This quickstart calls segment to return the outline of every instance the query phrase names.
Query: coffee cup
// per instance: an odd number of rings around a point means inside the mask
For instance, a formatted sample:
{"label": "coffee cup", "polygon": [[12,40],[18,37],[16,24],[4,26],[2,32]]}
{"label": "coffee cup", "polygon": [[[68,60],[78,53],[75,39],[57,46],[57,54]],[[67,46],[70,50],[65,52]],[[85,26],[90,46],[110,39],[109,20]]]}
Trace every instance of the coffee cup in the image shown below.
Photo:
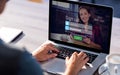
{"label": "coffee cup", "polygon": [[108,69],[109,75],[120,75],[120,54],[111,54],[107,56],[106,59],[106,64]]}

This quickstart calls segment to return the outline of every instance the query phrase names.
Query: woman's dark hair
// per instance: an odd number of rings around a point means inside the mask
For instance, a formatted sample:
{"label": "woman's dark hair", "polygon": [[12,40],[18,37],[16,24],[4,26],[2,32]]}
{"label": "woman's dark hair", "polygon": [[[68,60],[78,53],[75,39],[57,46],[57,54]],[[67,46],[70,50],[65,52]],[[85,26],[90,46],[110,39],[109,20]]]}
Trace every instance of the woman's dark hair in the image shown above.
{"label": "woman's dark hair", "polygon": [[93,19],[92,14],[94,14],[90,11],[93,11],[87,6],[80,6],[79,8],[78,15],[79,23],[80,23],[84,24],[80,17],[80,15],[79,11],[82,9],[86,9],[87,11],[91,16],[90,16],[88,24],[93,24]]}

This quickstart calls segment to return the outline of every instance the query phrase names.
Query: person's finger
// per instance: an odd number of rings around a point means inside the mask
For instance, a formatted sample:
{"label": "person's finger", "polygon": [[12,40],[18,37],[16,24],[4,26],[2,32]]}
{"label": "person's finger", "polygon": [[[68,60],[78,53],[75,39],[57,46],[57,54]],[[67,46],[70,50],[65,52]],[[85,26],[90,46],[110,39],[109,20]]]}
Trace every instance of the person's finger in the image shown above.
{"label": "person's finger", "polygon": [[65,61],[67,62],[69,59],[69,57],[66,57]]}
{"label": "person's finger", "polygon": [[79,55],[79,59],[80,57],[83,61],[87,56],[84,52],[83,54],[81,57]]}
{"label": "person's finger", "polygon": [[81,63],[84,65],[89,61],[89,58],[88,57],[84,59]]}
{"label": "person's finger", "polygon": [[90,58],[86,58],[86,59],[81,62],[80,62],[79,66],[82,66],[80,65],[85,66],[86,65],[89,59]]}
{"label": "person's finger", "polygon": [[53,47],[50,46],[49,49],[50,50],[57,52],[59,52],[59,50],[57,48]]}
{"label": "person's finger", "polygon": [[72,33],[71,35],[70,33],[70,38],[73,39]]}
{"label": "person's finger", "polygon": [[48,43],[48,46],[54,47],[55,46],[51,43]]}
{"label": "person's finger", "polygon": [[84,54],[84,52],[82,51],[77,55],[80,57],[82,57]]}
{"label": "person's finger", "polygon": [[90,61],[89,60],[89,57],[87,57],[83,60],[86,62]]}
{"label": "person's finger", "polygon": [[75,52],[72,54],[74,56],[75,54],[75,56],[79,53]]}
{"label": "person's finger", "polygon": [[49,55],[47,57],[49,60],[50,58],[54,58],[58,55],[54,53]]}
{"label": "person's finger", "polygon": [[77,55],[79,53],[75,52],[74,52],[70,58],[70,60],[75,61],[76,61]]}

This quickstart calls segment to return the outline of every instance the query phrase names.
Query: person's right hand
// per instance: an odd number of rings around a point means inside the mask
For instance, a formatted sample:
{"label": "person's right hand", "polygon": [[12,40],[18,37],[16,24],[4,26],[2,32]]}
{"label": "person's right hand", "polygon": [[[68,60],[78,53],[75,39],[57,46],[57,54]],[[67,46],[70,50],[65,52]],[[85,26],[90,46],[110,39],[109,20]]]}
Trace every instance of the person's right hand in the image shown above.
{"label": "person's right hand", "polygon": [[66,59],[66,66],[65,75],[78,75],[79,72],[82,68],[87,62],[89,59],[85,53],[81,52],[79,54],[76,52],[74,52],[70,58],[68,56]]}

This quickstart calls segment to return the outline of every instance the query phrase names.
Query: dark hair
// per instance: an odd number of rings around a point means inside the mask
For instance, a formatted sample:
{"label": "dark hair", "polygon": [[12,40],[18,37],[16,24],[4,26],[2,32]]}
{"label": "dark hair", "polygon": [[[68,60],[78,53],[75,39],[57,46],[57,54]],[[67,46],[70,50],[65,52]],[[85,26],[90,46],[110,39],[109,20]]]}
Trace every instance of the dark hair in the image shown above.
{"label": "dark hair", "polygon": [[89,24],[93,24],[93,19],[91,9],[87,6],[80,6],[79,8],[78,15],[79,23],[80,23],[84,24],[80,17],[80,15],[79,11],[82,9],[86,9],[89,14],[91,15],[88,22]]}

